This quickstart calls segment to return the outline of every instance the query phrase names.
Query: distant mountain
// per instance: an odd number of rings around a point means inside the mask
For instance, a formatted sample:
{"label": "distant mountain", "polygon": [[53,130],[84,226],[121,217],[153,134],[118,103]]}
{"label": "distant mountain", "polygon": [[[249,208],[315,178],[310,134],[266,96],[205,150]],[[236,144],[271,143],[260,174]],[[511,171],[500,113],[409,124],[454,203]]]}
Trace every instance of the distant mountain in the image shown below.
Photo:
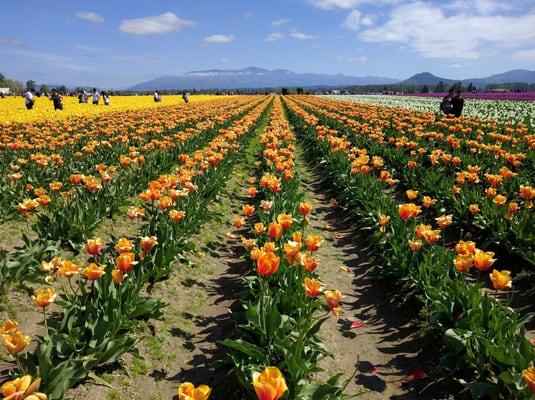
{"label": "distant mountain", "polygon": [[447,85],[455,83],[456,81],[449,79],[438,77],[428,72],[424,72],[422,73],[416,74],[407,79],[403,81],[399,82],[400,84],[413,85],[436,85],[441,81]]}
{"label": "distant mountain", "polygon": [[400,84],[413,85],[436,85],[441,81],[446,85],[450,85],[460,81],[465,85],[472,83],[476,86],[481,87],[490,84],[517,83],[525,83],[530,84],[535,83],[535,71],[523,70],[512,70],[504,73],[492,75],[487,77],[458,80],[444,78],[438,77],[428,72],[421,73],[414,75],[403,81],[399,82]]}
{"label": "distant mountain", "polygon": [[283,69],[269,70],[256,67],[249,67],[244,69],[234,70],[221,70],[217,69],[198,71],[192,71],[178,76],[162,76],[149,81],[135,85],[128,89],[132,91],[177,90],[195,89],[199,90],[216,89],[245,89],[279,87],[343,86],[375,84],[387,84],[399,82],[396,79],[372,76],[358,77],[339,74],[334,75],[310,73],[297,73]]}
{"label": "distant mountain", "polygon": [[514,83],[526,83],[530,84],[535,83],[535,71],[523,70],[522,68],[517,70],[512,70],[504,73],[492,75],[488,77],[482,78],[467,79],[463,80],[463,83],[468,83],[472,82],[475,86],[483,86],[489,84]]}

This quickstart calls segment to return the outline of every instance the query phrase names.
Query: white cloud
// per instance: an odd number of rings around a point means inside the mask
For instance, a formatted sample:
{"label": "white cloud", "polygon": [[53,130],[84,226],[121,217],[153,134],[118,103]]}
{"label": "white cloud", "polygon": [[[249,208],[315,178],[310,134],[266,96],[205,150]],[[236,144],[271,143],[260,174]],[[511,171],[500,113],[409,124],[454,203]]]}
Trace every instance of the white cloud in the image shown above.
{"label": "white cloud", "polygon": [[205,43],[227,43],[232,41],[235,39],[234,35],[230,34],[217,34],[206,37],[204,40]]}
{"label": "white cloud", "polygon": [[104,18],[100,15],[94,12],[86,11],[79,11],[74,14],[76,17],[93,23],[100,23],[104,22]]}
{"label": "white cloud", "polygon": [[415,52],[429,58],[456,59],[475,59],[485,52],[485,45],[496,51],[501,51],[504,55],[512,48],[518,48],[532,43],[535,39],[535,13],[525,14],[519,16],[483,15],[471,15],[463,12],[451,15],[446,15],[443,9],[436,6],[419,1],[400,6],[392,10],[387,21],[381,26],[363,31],[360,36],[364,41],[388,44],[403,44],[408,46]]}
{"label": "white cloud", "polygon": [[23,45],[23,43],[21,41],[13,39],[0,39],[0,46],[20,47],[24,46]]}
{"label": "white cloud", "polygon": [[366,4],[382,5],[387,4],[392,4],[399,3],[401,0],[306,0],[307,2],[316,7],[329,10],[332,9],[352,9],[358,6]]}
{"label": "white cloud", "polygon": [[301,40],[310,40],[315,38],[315,36],[314,35],[306,34],[302,32],[293,32],[289,35],[296,39]]}
{"label": "white cloud", "polygon": [[271,25],[274,26],[279,26],[287,24],[292,20],[288,18],[284,18],[282,19],[278,19],[271,22]]}
{"label": "white cloud", "polygon": [[138,35],[144,35],[161,34],[175,31],[179,31],[185,28],[195,26],[196,22],[180,18],[172,12],[166,12],[164,14],[135,19],[128,19],[122,20],[118,30],[123,32]]}
{"label": "white cloud", "polygon": [[362,13],[358,10],[352,10],[348,15],[342,25],[346,29],[357,31],[361,29],[361,27],[369,27],[373,25],[373,23],[370,17],[366,17],[362,15]]}
{"label": "white cloud", "polygon": [[349,57],[348,61],[355,63],[364,63],[368,61],[368,57],[364,55],[359,56]]}
{"label": "white cloud", "polygon": [[506,10],[510,9],[510,5],[505,2],[498,2],[494,0],[456,0],[452,3],[446,5],[445,8],[450,9],[480,14],[490,14],[497,11],[502,10]]}
{"label": "white cloud", "polygon": [[275,32],[268,34],[265,39],[265,41],[270,42],[274,42],[280,40],[284,37],[284,34],[280,32]]}
{"label": "white cloud", "polygon": [[530,49],[532,50],[524,50],[516,52],[513,54],[513,58],[524,61],[535,61],[535,49]]}
{"label": "white cloud", "polygon": [[228,63],[229,61],[229,59],[227,58],[222,58],[221,61],[223,63]]}

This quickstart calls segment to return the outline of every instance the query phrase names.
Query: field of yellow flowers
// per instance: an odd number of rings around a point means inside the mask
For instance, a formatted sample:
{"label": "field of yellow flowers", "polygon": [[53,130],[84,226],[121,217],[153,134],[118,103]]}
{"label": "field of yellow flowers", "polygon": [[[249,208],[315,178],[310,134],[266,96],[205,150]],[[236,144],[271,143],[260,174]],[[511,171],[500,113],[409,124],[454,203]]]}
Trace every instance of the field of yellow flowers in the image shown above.
{"label": "field of yellow flowers", "polygon": [[[110,96],[110,106],[105,106],[101,100],[98,106],[94,106],[91,104],[79,104],[77,97],[69,97],[65,96],[63,100],[64,110],[60,111],[55,111],[51,100],[45,96],[37,97],[33,110],[26,110],[23,97],[15,97],[11,96],[0,100],[0,125],[8,125],[12,123],[26,123],[42,121],[62,120],[74,117],[89,117],[112,111],[125,111],[154,108],[164,107],[172,105],[179,105],[183,103],[182,96],[174,95],[162,96],[162,102],[154,102],[153,96]],[[190,102],[193,103],[212,100],[218,97],[213,95],[195,95],[190,97]]]}
{"label": "field of yellow flowers", "polygon": [[[383,382],[382,393],[406,394],[448,376],[467,398],[532,399],[535,392],[535,353],[531,318],[535,261],[534,186],[534,131],[521,123],[443,118],[431,113],[303,96],[193,96],[190,105],[171,95],[158,104],[147,96],[115,97],[109,107],[80,104],[67,97],[64,111],[55,113],[48,98],[38,99],[34,110],[26,111],[20,98],[2,99],[0,135],[0,224],[17,238],[13,241],[0,240],[0,333],[4,350],[0,364],[0,392],[7,400],[131,398],[198,400],[226,398],[267,400],[381,398],[381,386],[366,386],[365,373]],[[422,357],[421,366],[400,379],[388,379],[387,365],[363,367],[358,358],[370,355],[364,321],[347,316],[356,306],[345,299],[360,296],[339,287],[342,274],[355,274],[349,266],[335,267],[336,260],[325,259],[324,246],[336,253],[336,235],[328,234],[334,227],[317,221],[323,217],[303,180],[304,170],[333,197],[331,204],[356,233],[354,243],[373,262],[374,283],[389,290],[380,296],[399,299],[390,304],[392,314],[401,313],[402,303],[410,305],[415,341],[434,341],[433,352]],[[334,371],[324,366],[329,357],[340,363]],[[206,258],[201,268],[191,261],[192,254]],[[370,334],[386,323],[370,321]]]}

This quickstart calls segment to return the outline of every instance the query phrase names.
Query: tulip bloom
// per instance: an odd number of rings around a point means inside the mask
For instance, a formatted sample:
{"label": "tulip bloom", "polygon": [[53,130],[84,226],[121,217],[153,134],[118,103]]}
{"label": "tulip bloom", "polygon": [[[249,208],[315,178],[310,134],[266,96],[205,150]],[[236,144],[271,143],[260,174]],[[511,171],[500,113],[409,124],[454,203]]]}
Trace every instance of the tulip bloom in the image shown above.
{"label": "tulip bloom", "polygon": [[135,254],[133,253],[121,253],[116,259],[116,263],[117,267],[121,272],[126,273],[130,272],[137,263],[137,261],[135,261]]}
{"label": "tulip bloom", "polygon": [[16,332],[18,329],[18,324],[16,321],[8,320],[6,321],[5,321],[3,326],[0,326],[0,334],[10,334]]}
{"label": "tulip bloom", "polygon": [[61,265],[58,269],[57,274],[62,277],[65,277],[69,279],[71,278],[79,272],[80,266],[79,266],[68,260],[64,261],[63,261]]}
{"label": "tulip bloom", "polygon": [[86,243],[86,252],[90,255],[94,257],[100,254],[104,245],[104,241],[100,238],[96,238],[94,239],[88,239]]}
{"label": "tulip bloom", "polygon": [[422,206],[425,208],[429,208],[436,204],[437,202],[437,200],[432,198],[428,196],[424,196],[422,199]]}
{"label": "tulip bloom", "polygon": [[282,236],[283,230],[282,225],[276,222],[271,222],[268,227],[268,229],[267,233],[270,239],[278,239]]}
{"label": "tulip bloom", "polygon": [[125,279],[126,275],[122,271],[118,269],[114,269],[111,274],[113,282],[117,284],[121,284],[124,279]]}
{"label": "tulip bloom", "polygon": [[257,235],[259,235],[265,232],[265,226],[260,222],[261,223],[256,223],[254,226],[255,231]]}
{"label": "tulip bloom", "polygon": [[19,353],[25,349],[31,341],[31,337],[23,335],[21,331],[17,330],[11,333],[2,335],[3,339],[3,344],[5,348],[11,355],[15,355]]}
{"label": "tulip bloom", "polygon": [[321,243],[322,245],[323,239],[318,235],[310,235],[306,237],[305,242],[309,251],[315,251],[319,250]]}
{"label": "tulip bloom", "polygon": [[410,218],[414,218],[420,214],[421,212],[421,208],[413,203],[407,203],[398,206],[398,214],[400,218],[404,221],[408,220]]}
{"label": "tulip bloom", "polygon": [[437,224],[440,229],[444,229],[451,225],[453,221],[453,215],[451,214],[447,215],[442,215],[436,218],[435,219],[435,220]]}
{"label": "tulip bloom", "polygon": [[406,193],[407,198],[412,201],[413,200],[415,200],[418,196],[419,192],[414,190],[407,190]]}
{"label": "tulip bloom", "polygon": [[497,271],[499,270],[493,270],[489,275],[495,290],[506,290],[511,288],[512,286],[511,272],[507,270]]}
{"label": "tulip bloom", "polygon": [[386,230],[386,226],[389,222],[390,220],[390,216],[385,215],[381,215],[380,218],[379,223],[380,227],[380,231],[384,233]]}
{"label": "tulip bloom", "polygon": [[186,214],[184,211],[174,210],[170,210],[169,212],[169,216],[172,221],[176,223],[180,222],[184,218]]}
{"label": "tulip bloom", "polygon": [[299,209],[300,213],[304,216],[307,216],[312,210],[312,205],[306,202],[303,202],[299,204]]}
{"label": "tulip bloom", "polygon": [[243,214],[245,217],[249,217],[249,216],[253,215],[254,211],[255,211],[255,207],[253,205],[249,205],[247,204],[242,207]]}
{"label": "tulip bloom", "polygon": [[476,250],[476,243],[472,241],[466,241],[460,240],[456,246],[455,249],[458,255],[471,255],[475,254]]}
{"label": "tulip bloom", "polygon": [[285,254],[285,258],[287,262],[291,265],[296,265],[300,263],[301,257],[300,248],[301,250],[301,242],[290,241],[289,242],[284,244],[283,250]]}
{"label": "tulip bloom", "polygon": [[285,380],[280,371],[277,367],[266,367],[262,373],[257,372],[253,373],[253,384],[255,392],[259,400],[279,400],[288,389]]}
{"label": "tulip bloom", "polygon": [[309,254],[303,254],[301,257],[301,264],[306,271],[312,272],[316,269],[319,263],[318,259]]}
{"label": "tulip bloom", "polygon": [[238,229],[241,229],[245,223],[244,219],[241,217],[236,217],[233,222],[234,226]]}
{"label": "tulip bloom", "polygon": [[469,210],[473,216],[479,213],[480,212],[480,208],[479,205],[475,204],[471,204],[470,206],[469,204]]}
{"label": "tulip bloom", "polygon": [[416,241],[408,240],[409,248],[410,246],[411,250],[415,252],[420,250],[423,245],[423,243],[422,242],[418,240]]}
{"label": "tulip bloom", "polygon": [[86,267],[82,273],[88,280],[95,281],[101,278],[105,273],[106,266],[104,265],[99,266],[95,263],[91,263]]}
{"label": "tulip bloom", "polygon": [[310,298],[316,298],[321,292],[321,287],[322,285],[320,281],[306,277],[304,280],[303,287],[304,287],[305,295]]}
{"label": "tulip bloom", "polygon": [[340,305],[341,297],[342,299],[342,293],[337,290],[333,290],[335,291],[325,291],[324,294],[324,298],[327,305],[333,314],[333,315],[337,316],[341,314],[342,308]]}
{"label": "tulip bloom", "polygon": [[280,260],[278,256],[273,253],[265,253],[258,259],[257,264],[257,273],[263,277],[270,276],[277,272],[280,264]]}
{"label": "tulip bloom", "polygon": [[210,397],[211,389],[208,385],[202,385],[195,387],[191,382],[185,382],[180,385],[178,389],[178,400],[206,400]]}
{"label": "tulip bloom", "polygon": [[507,198],[504,196],[499,194],[495,196],[493,200],[494,203],[499,206],[503,206],[507,201]]}
{"label": "tulip bloom", "polygon": [[125,238],[120,238],[116,246],[115,245],[115,250],[119,252],[120,253],[126,253],[131,252],[134,246],[132,242],[132,241],[129,240]]}
{"label": "tulip bloom", "polygon": [[476,249],[474,257],[474,267],[480,271],[485,271],[491,267],[492,265],[496,260],[496,259],[491,258],[493,257],[495,253],[493,252],[485,252],[479,249]]}
{"label": "tulip bloom", "polygon": [[535,394],[535,367],[532,366],[524,370],[523,369],[522,375],[524,379],[525,384],[526,384],[528,389],[531,393]]}
{"label": "tulip bloom", "polygon": [[141,237],[140,242],[143,256],[144,255],[148,253],[151,250],[158,244],[157,237],[155,236],[150,236],[152,237],[144,236],[146,237]]}
{"label": "tulip bloom", "polygon": [[32,384],[32,378],[30,375],[26,375],[21,378],[17,378],[11,381],[6,382],[2,385],[0,389],[3,396],[5,400],[47,400],[47,395],[43,393],[38,392],[41,380],[39,379],[35,380]]}
{"label": "tulip bloom", "polygon": [[463,273],[468,271],[473,265],[473,257],[471,254],[465,255],[458,254],[454,260],[454,265],[457,271]]}
{"label": "tulip bloom", "polygon": [[57,295],[55,292],[54,288],[47,288],[45,289],[37,289],[35,293],[32,297],[37,306],[41,308],[45,308],[55,301]]}
{"label": "tulip bloom", "polygon": [[281,214],[277,216],[277,221],[281,226],[283,230],[286,230],[290,228],[293,222],[293,219],[291,215],[285,214]]}
{"label": "tulip bloom", "polygon": [[272,202],[270,201],[262,200],[261,203],[261,207],[264,212],[265,212],[269,211],[272,207]]}

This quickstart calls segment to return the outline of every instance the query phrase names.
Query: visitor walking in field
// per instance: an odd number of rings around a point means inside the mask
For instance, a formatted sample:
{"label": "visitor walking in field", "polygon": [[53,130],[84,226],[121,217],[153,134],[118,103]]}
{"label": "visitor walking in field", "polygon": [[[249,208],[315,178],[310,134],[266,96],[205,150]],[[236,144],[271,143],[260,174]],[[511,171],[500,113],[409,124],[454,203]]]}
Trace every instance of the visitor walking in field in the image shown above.
{"label": "visitor walking in field", "polygon": [[98,105],[99,103],[100,97],[100,93],[95,89],[97,88],[93,88],[93,95],[92,93],[93,101],[93,105]]}
{"label": "visitor walking in field", "polygon": [[28,90],[24,93],[25,105],[27,109],[28,110],[32,110],[35,103],[34,95],[35,91],[33,89],[29,89],[31,90]]}
{"label": "visitor walking in field", "polygon": [[462,96],[462,91],[458,88],[455,95],[452,100],[453,111],[453,115],[457,118],[461,116],[464,105],[464,99]]}
{"label": "visitor walking in field", "polygon": [[56,111],[59,110],[63,110],[63,105],[62,100],[63,102],[63,97],[61,93],[60,93],[55,89],[53,89],[52,92],[51,99],[53,103],[55,112]]}
{"label": "visitor walking in field", "polygon": [[161,96],[159,92],[157,91],[155,91],[154,94],[154,102],[161,102]]}
{"label": "visitor walking in field", "polygon": [[109,96],[106,92],[102,92],[103,101],[105,106],[109,106],[110,105],[110,101]]}
{"label": "visitor walking in field", "polygon": [[188,104],[189,104],[189,94],[187,92],[183,92],[182,98],[185,103]]}

